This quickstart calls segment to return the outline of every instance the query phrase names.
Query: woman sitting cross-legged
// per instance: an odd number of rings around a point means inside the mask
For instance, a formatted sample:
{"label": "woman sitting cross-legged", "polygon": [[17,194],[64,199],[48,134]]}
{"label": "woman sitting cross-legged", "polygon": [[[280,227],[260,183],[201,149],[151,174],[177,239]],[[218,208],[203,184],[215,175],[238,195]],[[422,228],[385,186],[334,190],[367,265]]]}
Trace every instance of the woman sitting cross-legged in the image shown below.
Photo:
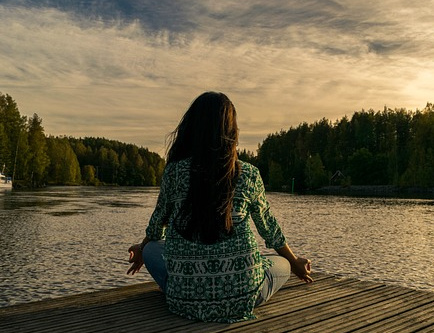
{"label": "woman sitting cross-legged", "polygon": [[[254,308],[264,303],[288,280],[291,271],[299,278],[307,282],[312,282],[310,260],[295,256],[289,247],[279,225],[270,210],[262,179],[257,168],[237,159],[238,131],[235,108],[227,96],[221,93],[205,92],[193,102],[172,134],[158,200],[146,231],[146,236],[141,244],[132,245],[129,249],[131,266],[127,273],[137,273],[143,264],[165,294],[169,310],[187,318],[204,321],[235,322],[254,318]],[[259,234],[265,241],[265,245],[276,250],[276,255],[262,256],[249,221],[251,217]]]}

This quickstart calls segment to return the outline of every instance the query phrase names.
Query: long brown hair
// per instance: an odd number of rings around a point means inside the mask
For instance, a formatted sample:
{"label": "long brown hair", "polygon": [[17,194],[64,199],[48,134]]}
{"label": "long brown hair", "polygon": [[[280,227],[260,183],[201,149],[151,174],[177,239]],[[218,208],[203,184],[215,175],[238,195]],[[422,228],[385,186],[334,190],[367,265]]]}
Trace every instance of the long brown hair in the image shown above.
{"label": "long brown hair", "polygon": [[210,244],[217,242],[223,236],[231,233],[233,227],[231,213],[235,187],[235,182],[239,172],[236,147],[238,142],[238,129],[236,119],[236,111],[234,106],[227,96],[222,93],[212,92],[205,92],[195,99],[170,137],[167,161],[169,163],[191,158],[190,181],[188,195],[181,209],[181,213],[174,223],[175,227],[184,238]]}

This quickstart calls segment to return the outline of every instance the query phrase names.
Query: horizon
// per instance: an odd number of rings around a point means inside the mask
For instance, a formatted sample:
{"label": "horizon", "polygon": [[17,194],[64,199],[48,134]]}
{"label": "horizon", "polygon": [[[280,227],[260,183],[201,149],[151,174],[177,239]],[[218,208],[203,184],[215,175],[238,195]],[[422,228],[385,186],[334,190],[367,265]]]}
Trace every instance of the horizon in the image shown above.
{"label": "horizon", "polygon": [[10,95],[16,102],[21,114],[29,116],[36,112],[42,119],[46,136],[97,137],[138,145],[164,157],[166,136],[175,128],[192,101],[205,90],[221,91],[228,95],[237,109],[240,132],[239,148],[255,152],[267,135],[325,118],[332,122],[363,110],[381,111],[386,106],[392,109],[422,110],[433,99],[430,87],[434,79],[434,51],[429,46],[434,40],[431,24],[434,16],[427,1],[406,1],[389,0],[375,4],[358,1],[326,1],[290,2],[250,0],[240,3],[233,1],[218,2],[190,0],[179,3],[163,0],[157,3],[149,1],[115,0],[102,3],[95,0],[82,1],[77,4],[64,0],[47,0],[42,3],[36,0],[0,0],[0,28],[9,33],[0,35],[0,65],[4,72],[0,79],[0,92]]}
{"label": "horizon", "polygon": [[[103,136],[98,136],[86,135],[78,137],[76,136],[65,134],[60,134],[52,135],[54,134],[45,133],[44,121],[45,120],[41,118],[45,136],[48,137],[52,136],[55,137],[64,138],[62,137],[76,139],[80,140],[88,138],[93,138],[106,140],[111,141],[116,141],[125,144],[130,144],[135,145],[139,148],[148,149],[150,152],[159,154],[162,158],[166,158],[165,153],[162,154],[152,150],[149,147],[131,142],[127,142]],[[322,119],[326,119],[333,127],[336,121],[340,121],[346,117],[351,120],[352,116],[357,112],[368,112],[372,111],[375,113],[379,112],[383,112],[387,106],[384,106],[383,110],[363,109],[358,111],[354,111],[351,115],[345,115],[340,118],[333,120],[324,117],[320,119],[317,119],[311,122],[303,121],[296,125],[292,125],[288,128],[268,133],[265,136],[259,143],[258,141],[258,146],[261,145],[268,135],[272,135],[283,131],[287,132],[292,128],[296,128],[301,125],[305,123],[309,125],[314,125],[317,121],[321,121]],[[250,150],[246,148],[238,146],[237,150],[241,152],[244,150],[249,153],[253,153],[255,156],[257,155],[258,147],[254,150]],[[413,110],[405,109],[406,112],[410,114],[419,111],[423,111],[428,105],[433,103],[427,102],[424,108]],[[23,115],[20,110],[21,116],[25,116],[28,119],[31,115]],[[396,108],[391,111],[401,110],[405,108]],[[19,105],[17,101],[16,102],[19,110]],[[170,132],[164,136],[166,138]],[[391,110],[390,107],[386,109]],[[163,148],[166,149],[166,146]]]}

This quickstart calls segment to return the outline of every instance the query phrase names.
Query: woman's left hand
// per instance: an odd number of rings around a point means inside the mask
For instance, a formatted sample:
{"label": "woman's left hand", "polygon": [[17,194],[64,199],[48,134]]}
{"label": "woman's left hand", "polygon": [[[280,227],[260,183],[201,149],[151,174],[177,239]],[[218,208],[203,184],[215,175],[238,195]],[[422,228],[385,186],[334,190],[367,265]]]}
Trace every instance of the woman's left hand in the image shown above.
{"label": "woman's left hand", "polygon": [[141,267],[143,266],[143,262],[141,246],[140,244],[136,244],[131,246],[128,250],[129,254],[130,254],[129,261],[132,265],[130,267],[127,272],[127,274],[132,273],[132,275],[140,271]]}
{"label": "woman's left hand", "polygon": [[300,279],[308,283],[314,282],[310,275],[311,273],[311,260],[295,256],[288,244],[286,242],[284,246],[276,250],[278,254],[286,258],[290,262],[291,268],[292,273],[296,275]]}
{"label": "woman's left hand", "polygon": [[291,263],[291,271],[301,280],[306,281],[304,282],[309,283],[313,282],[313,280],[310,275],[311,273],[311,260],[299,257],[298,257],[295,261]]}

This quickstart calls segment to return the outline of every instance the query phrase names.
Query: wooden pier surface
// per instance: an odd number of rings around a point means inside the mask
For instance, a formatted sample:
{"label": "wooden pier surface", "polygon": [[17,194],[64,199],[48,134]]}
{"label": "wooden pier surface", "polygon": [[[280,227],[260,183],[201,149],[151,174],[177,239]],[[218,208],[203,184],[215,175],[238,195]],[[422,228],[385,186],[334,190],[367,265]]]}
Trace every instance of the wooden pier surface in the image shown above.
{"label": "wooden pier surface", "polygon": [[170,313],[167,309],[164,298],[154,283],[148,283],[89,293],[0,308],[0,332],[135,332],[300,332],[434,332],[434,293],[414,290],[396,286],[388,286],[380,283],[364,282],[351,279],[344,279],[318,273],[314,275],[315,283],[307,285],[293,278],[268,302],[255,310],[256,320],[232,324],[205,323],[186,320]]}

